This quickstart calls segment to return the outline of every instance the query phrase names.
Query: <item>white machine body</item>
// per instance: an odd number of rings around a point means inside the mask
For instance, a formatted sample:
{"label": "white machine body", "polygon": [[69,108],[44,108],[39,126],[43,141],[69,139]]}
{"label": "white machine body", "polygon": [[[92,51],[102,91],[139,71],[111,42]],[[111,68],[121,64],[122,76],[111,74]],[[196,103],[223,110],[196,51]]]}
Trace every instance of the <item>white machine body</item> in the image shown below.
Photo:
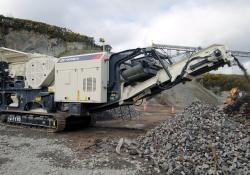
{"label": "white machine body", "polygon": [[99,53],[88,54],[71,56],[67,57],[63,57],[59,59],[55,66],[55,101],[60,102],[73,102],[96,103],[107,103],[107,86],[109,74],[109,63],[108,61],[110,54],[105,52],[101,52]]}

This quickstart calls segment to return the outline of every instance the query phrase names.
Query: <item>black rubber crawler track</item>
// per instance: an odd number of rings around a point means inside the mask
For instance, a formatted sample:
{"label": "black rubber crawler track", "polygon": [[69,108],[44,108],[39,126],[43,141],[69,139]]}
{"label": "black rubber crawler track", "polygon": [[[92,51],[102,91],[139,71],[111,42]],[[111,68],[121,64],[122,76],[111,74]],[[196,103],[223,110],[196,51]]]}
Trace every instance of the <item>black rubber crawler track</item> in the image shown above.
{"label": "black rubber crawler track", "polygon": [[49,133],[50,132],[59,132],[64,130],[66,126],[66,120],[67,116],[66,113],[58,112],[60,113],[41,113],[26,111],[4,110],[6,111],[1,111],[0,122],[13,125],[20,125],[41,128],[47,129]]}

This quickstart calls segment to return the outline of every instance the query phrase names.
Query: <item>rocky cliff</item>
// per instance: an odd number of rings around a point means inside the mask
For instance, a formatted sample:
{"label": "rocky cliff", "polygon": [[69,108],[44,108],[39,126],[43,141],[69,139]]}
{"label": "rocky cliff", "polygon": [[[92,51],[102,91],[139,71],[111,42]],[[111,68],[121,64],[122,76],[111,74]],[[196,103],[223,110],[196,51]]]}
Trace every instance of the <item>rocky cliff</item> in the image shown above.
{"label": "rocky cliff", "polygon": [[68,29],[33,21],[7,17],[0,15],[0,46],[14,49],[27,52],[34,52],[39,53],[56,56],[56,57],[68,55],[86,53],[100,51],[102,50],[102,47],[96,44],[93,37],[91,37],[75,33]]}

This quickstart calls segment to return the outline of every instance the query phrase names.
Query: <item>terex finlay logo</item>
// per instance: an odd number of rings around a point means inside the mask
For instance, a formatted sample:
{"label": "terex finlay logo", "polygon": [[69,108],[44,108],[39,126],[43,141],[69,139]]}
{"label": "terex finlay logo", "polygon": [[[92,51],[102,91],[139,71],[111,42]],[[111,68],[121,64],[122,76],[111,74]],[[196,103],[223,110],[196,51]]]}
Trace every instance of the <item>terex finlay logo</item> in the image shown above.
{"label": "terex finlay logo", "polygon": [[80,59],[80,57],[71,57],[69,58],[63,58],[58,61],[58,63],[71,62],[75,61],[79,61]]}

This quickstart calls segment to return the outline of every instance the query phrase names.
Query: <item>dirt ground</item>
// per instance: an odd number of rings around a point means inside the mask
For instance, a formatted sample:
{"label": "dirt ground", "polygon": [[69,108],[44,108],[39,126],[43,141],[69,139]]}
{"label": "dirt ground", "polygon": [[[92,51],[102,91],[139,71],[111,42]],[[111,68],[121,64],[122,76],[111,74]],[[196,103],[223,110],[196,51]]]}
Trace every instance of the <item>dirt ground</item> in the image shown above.
{"label": "dirt ground", "polygon": [[[60,175],[67,174],[77,175],[78,174],[85,175],[95,174],[102,175],[145,174],[150,174],[150,172],[143,172],[143,167],[140,166],[140,162],[145,160],[133,160],[133,158],[115,152],[115,146],[121,137],[131,142],[139,136],[146,133],[147,131],[166,119],[173,116],[172,112],[176,112],[177,111],[160,105],[138,108],[141,110],[145,110],[140,117],[125,121],[123,120],[101,121],[96,123],[94,127],[85,128],[80,130],[70,131],[54,134],[39,130],[40,129],[25,128],[18,126],[8,126],[0,125],[0,174],[5,175],[21,175],[25,174],[40,175],[47,174],[52,175],[56,174]],[[115,143],[112,145],[106,143]]]}

